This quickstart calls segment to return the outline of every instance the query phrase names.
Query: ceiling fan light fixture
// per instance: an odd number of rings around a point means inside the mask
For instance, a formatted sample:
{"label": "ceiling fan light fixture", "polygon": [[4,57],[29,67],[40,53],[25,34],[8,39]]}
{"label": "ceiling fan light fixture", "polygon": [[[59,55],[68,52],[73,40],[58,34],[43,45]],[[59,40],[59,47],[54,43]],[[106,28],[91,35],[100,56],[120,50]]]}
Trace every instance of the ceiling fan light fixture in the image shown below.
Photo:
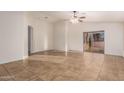
{"label": "ceiling fan light fixture", "polygon": [[71,17],[70,22],[74,24],[79,23],[78,19],[79,20],[78,18],[72,18]]}
{"label": "ceiling fan light fixture", "polygon": [[80,22],[83,22],[82,18],[83,19],[86,17],[84,16],[79,17],[77,14],[77,11],[73,11],[73,16],[70,20],[71,23],[76,24]]}

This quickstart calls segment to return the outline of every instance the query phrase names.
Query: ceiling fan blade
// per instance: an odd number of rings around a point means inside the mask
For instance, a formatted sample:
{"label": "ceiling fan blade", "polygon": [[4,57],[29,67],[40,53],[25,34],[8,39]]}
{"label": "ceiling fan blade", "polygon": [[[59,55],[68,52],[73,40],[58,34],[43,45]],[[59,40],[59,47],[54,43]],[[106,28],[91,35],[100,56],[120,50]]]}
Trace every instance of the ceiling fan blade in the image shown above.
{"label": "ceiling fan blade", "polygon": [[83,22],[83,20],[78,20],[79,22]]}
{"label": "ceiling fan blade", "polygon": [[87,17],[83,16],[82,17],[78,17],[82,19],[86,18]]}

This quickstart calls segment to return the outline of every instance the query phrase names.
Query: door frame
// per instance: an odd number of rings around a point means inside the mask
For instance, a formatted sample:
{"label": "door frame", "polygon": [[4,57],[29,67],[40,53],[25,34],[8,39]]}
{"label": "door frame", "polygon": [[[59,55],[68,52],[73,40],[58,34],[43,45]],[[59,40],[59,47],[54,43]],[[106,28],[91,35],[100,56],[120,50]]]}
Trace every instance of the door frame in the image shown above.
{"label": "door frame", "polygon": [[[84,33],[88,33],[99,32],[104,32],[104,46],[103,50],[104,48],[104,53],[102,54],[105,54],[105,30],[100,30],[98,31],[87,31],[83,32],[83,54],[85,52],[84,49],[85,49],[84,46]],[[93,53],[95,53],[94,51]],[[92,52],[91,51],[91,53],[92,53]]]}

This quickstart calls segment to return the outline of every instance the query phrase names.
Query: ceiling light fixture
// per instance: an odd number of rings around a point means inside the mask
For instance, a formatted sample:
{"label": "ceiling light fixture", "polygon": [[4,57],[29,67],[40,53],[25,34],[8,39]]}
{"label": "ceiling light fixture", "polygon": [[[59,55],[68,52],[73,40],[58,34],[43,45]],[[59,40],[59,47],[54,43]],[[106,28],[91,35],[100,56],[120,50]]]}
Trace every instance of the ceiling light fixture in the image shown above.
{"label": "ceiling light fixture", "polygon": [[71,23],[75,24],[78,23],[78,18],[76,14],[76,11],[73,11],[74,14],[73,15],[71,19],[70,18]]}
{"label": "ceiling light fixture", "polygon": [[71,23],[76,24],[80,22],[83,22],[83,19],[87,17],[83,16],[80,17],[78,16],[76,11],[73,11],[73,15],[71,19],[70,20]]}

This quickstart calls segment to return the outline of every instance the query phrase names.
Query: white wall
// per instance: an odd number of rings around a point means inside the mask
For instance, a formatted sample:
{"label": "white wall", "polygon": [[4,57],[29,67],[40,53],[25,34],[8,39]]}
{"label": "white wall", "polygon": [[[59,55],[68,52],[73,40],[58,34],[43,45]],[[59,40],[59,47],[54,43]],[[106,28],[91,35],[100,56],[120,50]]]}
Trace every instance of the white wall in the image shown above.
{"label": "white wall", "polygon": [[28,18],[28,25],[32,26],[33,28],[33,40],[32,53],[46,50],[50,50],[53,49],[53,27],[52,23],[46,22],[47,21],[38,20],[40,19],[33,17],[35,16],[29,15]]}
{"label": "white wall", "polygon": [[26,13],[24,15],[24,23],[23,21],[24,29],[23,27],[24,31],[23,34],[23,38],[24,48],[23,46],[24,53],[23,57],[24,59],[28,57],[28,17]]}
{"label": "white wall", "polygon": [[65,48],[66,44],[65,46],[66,43],[65,41],[66,39],[66,23],[64,22],[59,22],[55,24],[54,25],[54,49],[57,50],[65,51],[66,50],[66,46]]}
{"label": "white wall", "polygon": [[24,25],[24,20],[25,16],[23,12],[0,12],[0,64],[2,63],[11,62],[9,61],[19,60],[23,58],[24,54],[24,31],[26,31],[25,24]]}
{"label": "white wall", "polygon": [[[83,32],[94,31],[104,30],[105,32],[105,54],[117,55],[122,56],[123,54],[123,41],[124,43],[123,36],[124,36],[123,33],[124,30],[123,23],[88,23],[74,24],[70,24],[69,22],[68,26],[66,25],[64,26],[67,26],[68,32],[68,50],[72,50],[83,51]],[[67,28],[60,25],[62,24],[58,23],[56,23],[56,28],[58,28],[58,30],[55,31],[55,35],[56,33],[55,37],[57,39],[55,47],[55,50],[57,47],[57,50],[64,48],[65,44],[64,46],[62,41],[64,38],[64,33],[63,29]],[[59,32],[57,33],[56,31],[57,31]],[[59,26],[57,25],[59,24]]]}
{"label": "white wall", "polygon": [[123,58],[124,56],[124,30],[123,32]]}
{"label": "white wall", "polygon": [[47,21],[42,21],[33,17],[28,17],[30,16],[25,13],[27,12],[0,12],[0,64],[23,59],[24,58],[28,57],[28,25],[30,25],[32,26],[34,30],[33,31],[33,47],[32,52],[38,52],[40,51],[53,49],[53,27],[52,23],[46,22]]}

